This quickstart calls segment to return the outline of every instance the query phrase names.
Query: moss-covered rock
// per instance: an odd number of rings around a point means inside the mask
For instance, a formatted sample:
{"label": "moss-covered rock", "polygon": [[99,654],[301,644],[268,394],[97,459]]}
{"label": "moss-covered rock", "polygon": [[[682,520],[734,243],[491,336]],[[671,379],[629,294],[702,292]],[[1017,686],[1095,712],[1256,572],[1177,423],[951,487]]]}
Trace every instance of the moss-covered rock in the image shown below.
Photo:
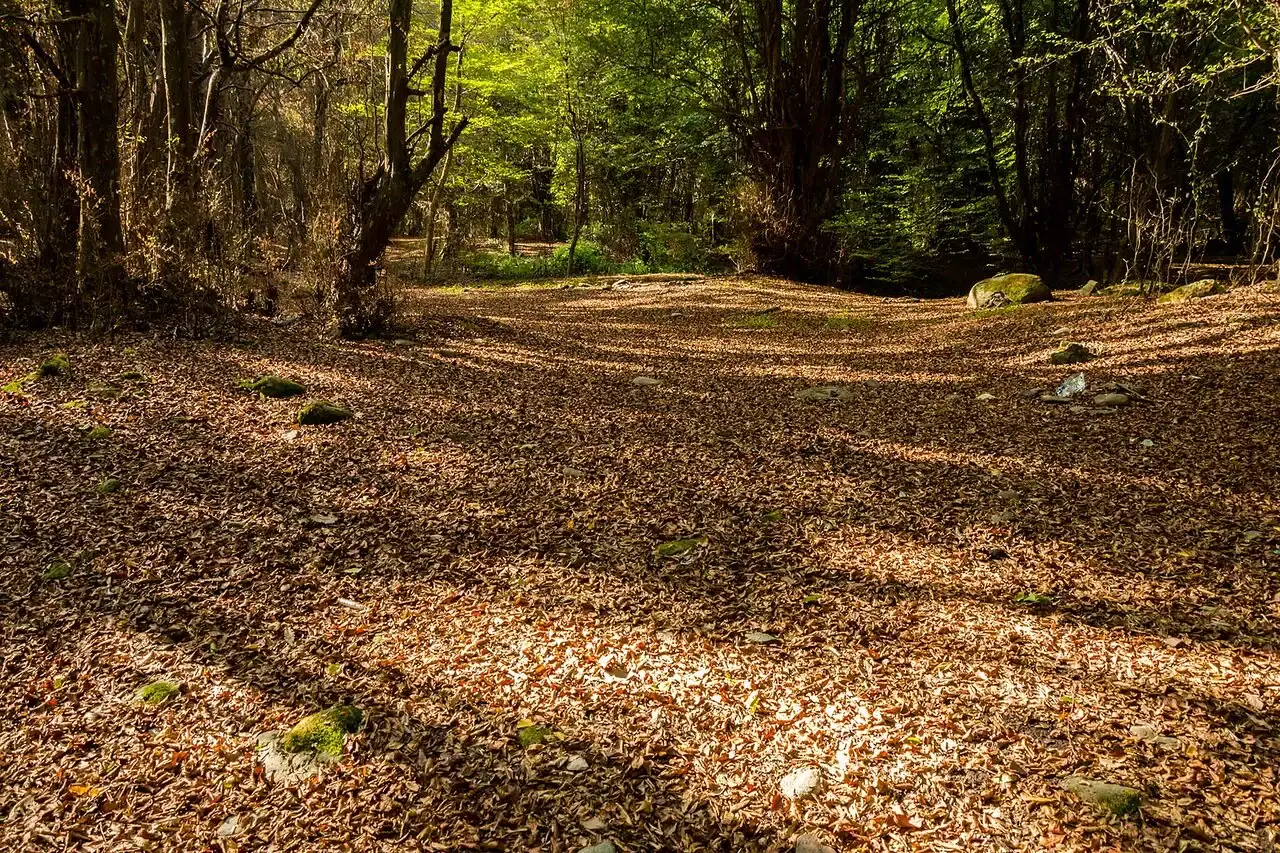
{"label": "moss-covered rock", "polygon": [[62,353],[55,353],[43,362],[41,364],[38,370],[39,375],[43,377],[52,376],[60,376],[68,374],[70,370],[70,363],[68,357]]}
{"label": "moss-covered rock", "polygon": [[1072,776],[1062,781],[1063,788],[1106,812],[1121,817],[1133,814],[1140,810],[1142,803],[1142,794],[1138,789],[1077,776]]}
{"label": "moss-covered rock", "polygon": [[95,441],[101,441],[107,439],[112,435],[112,431],[107,427],[103,425],[98,425],[86,431],[85,435],[88,440]]}
{"label": "moss-covered rock", "polygon": [[85,393],[90,399],[101,400],[117,400],[122,394],[121,389],[108,385],[92,385],[86,388]]}
{"label": "moss-covered rock", "polygon": [[360,709],[349,705],[339,705],[311,715],[301,720],[279,739],[279,748],[286,753],[311,753],[335,759],[341,755],[346,734],[355,732],[362,722],[363,714]]}
{"label": "moss-covered rock", "polygon": [[108,477],[99,482],[96,490],[99,494],[106,495],[114,494],[120,490],[122,486],[121,482],[117,479]]}
{"label": "moss-covered rock", "polygon": [[354,415],[351,411],[328,401],[318,400],[307,404],[298,413],[297,422],[302,425],[319,425],[332,424],[350,419]]}
{"label": "moss-covered rock", "polygon": [[1081,343],[1068,343],[1061,349],[1050,354],[1048,363],[1056,365],[1068,365],[1088,362],[1097,356]]}
{"label": "moss-covered rock", "polygon": [[1052,292],[1039,276],[1030,274],[1008,274],[983,280],[973,285],[968,295],[967,304],[970,309],[985,309],[1047,301],[1052,298]]}
{"label": "moss-covered rock", "polygon": [[65,579],[72,573],[72,566],[66,561],[59,560],[50,563],[40,577],[44,581],[57,581]]}
{"label": "moss-covered rock", "polygon": [[698,537],[678,539],[659,544],[655,549],[655,554],[659,557],[669,558],[682,555],[691,552],[706,542],[705,537]]}
{"label": "moss-covered rock", "polygon": [[254,380],[245,380],[240,383],[241,387],[248,391],[272,398],[289,398],[304,395],[307,389],[298,382],[276,375],[266,375]]}
{"label": "moss-covered rock", "polygon": [[1225,288],[1220,282],[1210,279],[1206,279],[1181,286],[1160,296],[1158,302],[1166,304],[1175,303],[1180,303],[1203,298],[1225,292]]}
{"label": "moss-covered rock", "polygon": [[117,381],[128,382],[150,382],[149,378],[140,371],[134,369],[124,371],[117,375]]}
{"label": "moss-covered rock", "polygon": [[159,706],[168,702],[179,694],[181,689],[180,685],[171,681],[159,680],[141,686],[136,692],[136,696],[139,701],[150,706]]}

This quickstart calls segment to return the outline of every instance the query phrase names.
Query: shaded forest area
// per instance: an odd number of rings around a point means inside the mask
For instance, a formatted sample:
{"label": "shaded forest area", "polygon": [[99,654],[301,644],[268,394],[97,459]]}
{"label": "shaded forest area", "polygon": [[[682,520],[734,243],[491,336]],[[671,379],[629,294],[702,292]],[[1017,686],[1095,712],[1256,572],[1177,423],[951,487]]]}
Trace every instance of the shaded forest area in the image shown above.
{"label": "shaded forest area", "polygon": [[361,4],[342,0],[265,4],[251,0],[0,0],[0,293],[11,325],[105,327],[154,322],[196,332],[227,306],[274,311],[281,289],[310,298],[350,336],[378,332],[390,324],[395,302],[380,261],[393,236],[412,236],[419,244],[411,274],[453,280],[596,272],[752,270],[809,281],[919,295],[955,294],[989,271],[1037,271],[1052,284],[1189,281],[1193,265],[1228,258],[1236,278],[1273,275],[1278,194],[1280,11],[1265,0],[585,0]]}

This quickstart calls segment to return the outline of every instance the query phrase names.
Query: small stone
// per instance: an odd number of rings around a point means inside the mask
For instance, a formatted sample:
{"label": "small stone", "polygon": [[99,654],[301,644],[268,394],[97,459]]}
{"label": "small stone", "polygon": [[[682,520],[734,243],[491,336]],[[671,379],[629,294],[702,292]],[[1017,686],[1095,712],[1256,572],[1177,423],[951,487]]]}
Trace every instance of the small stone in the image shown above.
{"label": "small stone", "polygon": [[753,631],[745,634],[744,638],[750,643],[758,645],[776,645],[781,643],[780,638],[770,633]]}
{"label": "small stone", "polygon": [[853,394],[847,387],[838,385],[825,385],[806,388],[796,392],[794,396],[798,400],[807,402],[828,401],[847,401],[853,398]]}
{"label": "small stone", "polygon": [[1060,396],[1055,394],[1050,394],[1046,393],[1039,396],[1041,402],[1057,404],[1067,404],[1072,402],[1072,398]]}
{"label": "small stone", "polygon": [[581,848],[578,853],[617,853],[617,849],[613,843],[607,841]]}
{"label": "small stone", "polygon": [[789,799],[796,801],[802,800],[816,794],[821,788],[823,779],[819,770],[811,767],[805,767],[789,773],[780,780],[779,786],[782,794]]}
{"label": "small stone", "polygon": [[586,472],[580,469],[568,466],[562,467],[562,474],[566,477],[579,479],[587,476]]}
{"label": "small stone", "polygon": [[1136,789],[1102,781],[1073,776],[1066,779],[1061,783],[1063,788],[1102,810],[1117,816],[1124,816],[1136,813],[1142,806],[1142,793]]}
{"label": "small stone", "polygon": [[217,836],[221,838],[229,838],[239,834],[241,830],[239,818],[234,815],[228,817],[221,823],[216,831]]}
{"label": "small stone", "polygon": [[1144,448],[1149,449],[1155,447],[1155,442],[1150,439],[1143,439],[1139,444]]}
{"label": "small stone", "polygon": [[632,384],[641,387],[650,387],[662,384],[662,380],[649,376],[642,375],[635,377],[631,380]]}
{"label": "small stone", "polygon": [[1082,287],[1077,291],[1084,296],[1092,296],[1097,295],[1101,287],[1099,282],[1095,280],[1090,280]]}
{"label": "small stone", "polygon": [[337,524],[338,520],[337,516],[322,514],[315,515],[312,515],[309,519],[310,523],[320,526],[331,526]]}
{"label": "small stone", "polygon": [[1116,407],[1128,405],[1132,399],[1126,394],[1115,392],[1109,392],[1095,396],[1093,402],[1095,406],[1106,407]]}
{"label": "small stone", "polygon": [[978,401],[983,401],[983,402],[996,400],[997,399],[995,395],[988,392],[984,392],[974,397]]}
{"label": "small stone", "polygon": [[797,838],[795,848],[795,853],[836,853],[834,849],[824,843],[815,834],[805,834]]}
{"label": "small stone", "polygon": [[1161,735],[1159,729],[1151,725],[1139,724],[1131,727],[1130,732],[1133,736],[1167,751],[1177,751],[1181,745],[1179,739]]}
{"label": "small stone", "polygon": [[589,769],[589,764],[583,756],[577,755],[570,759],[566,766],[566,770],[570,772],[577,773],[583,772]]}

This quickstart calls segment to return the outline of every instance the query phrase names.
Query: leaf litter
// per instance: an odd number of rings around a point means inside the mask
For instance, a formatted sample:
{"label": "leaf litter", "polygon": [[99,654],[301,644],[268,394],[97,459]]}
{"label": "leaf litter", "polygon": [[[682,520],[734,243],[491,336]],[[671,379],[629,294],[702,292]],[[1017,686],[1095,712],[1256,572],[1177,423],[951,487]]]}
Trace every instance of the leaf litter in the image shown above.
{"label": "leaf litter", "polygon": [[[0,346],[0,379],[28,377],[48,352],[66,353],[74,371],[0,399],[3,712],[12,723],[0,729],[0,841],[8,850],[413,849],[575,850],[597,843],[628,850],[873,850],[1271,850],[1277,830],[1280,453],[1268,427],[1277,418],[1277,298],[1247,289],[1207,307],[1073,299],[988,318],[945,303],[883,301],[759,278],[629,288],[412,295],[416,346],[318,341],[301,328],[247,327],[240,342],[105,341],[42,333]],[[364,713],[336,762],[291,785],[271,781],[258,761],[258,739],[340,703]],[[1104,355],[1089,362],[1088,384],[1137,383],[1148,404],[1106,414],[1045,405],[1023,393],[1067,378],[1042,356],[1057,326],[1082,330]],[[242,393],[240,376],[285,375],[359,413],[358,419],[297,430],[295,404]],[[1138,815],[1112,818],[1063,787],[1076,778],[1142,792]],[[149,377],[145,389],[65,407],[127,370]],[[795,393],[819,385],[851,389],[841,406],[805,405]],[[135,700],[139,684],[180,682],[183,692],[155,707]],[[733,318],[777,305],[792,322],[745,330]],[[855,338],[823,323],[833,314],[868,318]],[[787,798],[799,771],[823,780],[808,797]],[[107,499],[95,490],[109,476],[130,484]],[[649,374],[662,376],[661,394],[631,384]]]}

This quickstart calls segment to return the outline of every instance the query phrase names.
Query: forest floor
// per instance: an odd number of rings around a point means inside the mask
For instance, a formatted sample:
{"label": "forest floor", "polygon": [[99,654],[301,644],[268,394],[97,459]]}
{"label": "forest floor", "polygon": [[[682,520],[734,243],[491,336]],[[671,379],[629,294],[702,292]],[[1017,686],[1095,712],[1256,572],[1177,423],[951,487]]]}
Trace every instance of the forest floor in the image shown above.
{"label": "forest floor", "polygon": [[[1272,850],[1280,822],[1280,443],[1280,296],[1250,288],[1184,305],[1063,294],[1053,303],[979,315],[952,301],[883,300],[766,280],[637,280],[618,286],[416,291],[407,300],[414,322],[398,341],[338,343],[304,326],[252,321],[226,343],[34,334],[0,346],[0,380],[20,378],[55,350],[70,356],[70,376],[38,379],[0,404],[0,847],[9,850],[498,850],[570,853],[608,840],[620,851],[761,851],[804,850]],[[267,779],[254,744],[340,701],[364,712],[340,762],[295,785]],[[237,379],[278,372],[356,411],[345,424],[297,427],[298,400],[268,400],[238,390]],[[1113,412],[1026,397],[1080,369],[1094,390],[1113,380],[1139,387],[1143,399]],[[1140,789],[1141,813],[1112,818],[1061,787],[1073,775]],[[1081,368],[1049,366],[1046,356],[1065,339],[1087,343],[1102,356]],[[156,707],[137,700],[138,687],[163,677],[183,690]],[[804,403],[797,390],[842,384],[850,399]]]}

